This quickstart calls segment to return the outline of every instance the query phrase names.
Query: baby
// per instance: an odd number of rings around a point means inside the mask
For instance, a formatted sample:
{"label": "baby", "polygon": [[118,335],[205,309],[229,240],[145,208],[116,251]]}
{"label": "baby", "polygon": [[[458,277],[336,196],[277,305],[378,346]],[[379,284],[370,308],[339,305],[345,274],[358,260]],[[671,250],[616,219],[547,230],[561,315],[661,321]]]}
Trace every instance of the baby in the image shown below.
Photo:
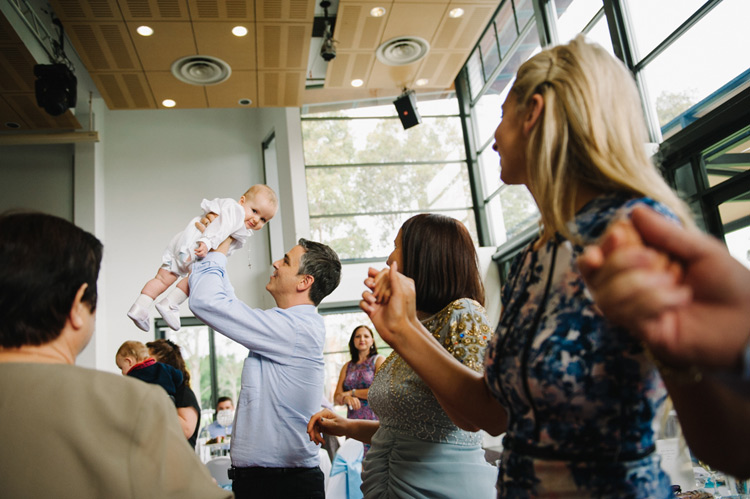
{"label": "baby", "polygon": [[132,376],[148,383],[155,384],[162,386],[173,400],[177,389],[183,383],[183,375],[179,370],[169,365],[157,362],[149,354],[147,347],[142,343],[138,341],[126,341],[121,345],[116,354],[116,363],[124,376]]}
{"label": "baby", "polygon": [[191,220],[183,231],[175,235],[162,256],[162,264],[155,277],[148,281],[127,314],[140,329],[150,331],[149,310],[152,303],[176,281],[180,279],[175,288],[163,299],[156,304],[156,308],[171,329],[180,330],[179,305],[186,300],[189,294],[188,280],[183,278],[189,274],[194,255],[200,258],[206,256],[209,250],[217,248],[226,238],[231,236],[232,240],[228,251],[228,255],[243,246],[252,232],[259,230],[276,214],[278,202],[276,195],[272,189],[262,184],[256,184],[249,188],[245,194],[237,201],[228,198],[204,199],[201,204],[204,216],[211,213],[218,216],[202,233],[194,226],[202,217],[197,217]]}

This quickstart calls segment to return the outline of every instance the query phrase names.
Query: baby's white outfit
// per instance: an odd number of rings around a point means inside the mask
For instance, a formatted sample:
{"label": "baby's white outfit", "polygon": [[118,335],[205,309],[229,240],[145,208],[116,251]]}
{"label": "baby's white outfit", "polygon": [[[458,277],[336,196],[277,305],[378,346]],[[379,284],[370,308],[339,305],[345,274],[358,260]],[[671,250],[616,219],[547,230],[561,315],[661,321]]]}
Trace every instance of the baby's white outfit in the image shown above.
{"label": "baby's white outfit", "polygon": [[203,199],[201,205],[204,215],[212,212],[219,215],[202,233],[195,227],[195,223],[203,217],[196,217],[191,220],[183,231],[175,235],[163,253],[161,267],[181,277],[188,275],[198,242],[204,242],[209,250],[217,248],[227,237],[231,236],[232,240],[228,252],[228,256],[243,246],[253,232],[245,227],[245,210],[236,200],[229,198],[218,198],[210,200]]}
{"label": "baby's white outfit", "polygon": [[[229,255],[243,246],[253,232],[245,227],[245,208],[232,198],[216,198],[211,200],[203,199],[201,205],[204,215],[212,212],[218,215],[207,227],[202,234],[194,225],[203,217],[196,217],[191,220],[183,231],[175,235],[163,253],[161,267],[183,278],[188,275],[195,256],[194,252],[199,242],[204,242],[209,250],[216,249],[228,236],[232,238],[227,254]],[[170,327],[175,330],[180,330],[179,306],[188,296],[176,287],[166,297],[156,304],[156,308]],[[127,314],[140,329],[146,331],[150,330],[149,317],[149,309],[154,300],[146,295],[141,294]]]}

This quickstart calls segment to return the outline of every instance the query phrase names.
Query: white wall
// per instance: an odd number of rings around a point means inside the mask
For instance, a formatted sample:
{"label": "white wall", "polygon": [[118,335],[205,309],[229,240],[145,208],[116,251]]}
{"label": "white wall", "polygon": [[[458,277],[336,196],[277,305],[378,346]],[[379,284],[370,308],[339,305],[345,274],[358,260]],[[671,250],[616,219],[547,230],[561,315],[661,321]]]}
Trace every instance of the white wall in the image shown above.
{"label": "white wall", "polygon": [[[125,314],[147,280],[154,276],[160,264],[163,250],[173,235],[183,229],[190,218],[200,213],[201,198],[228,197],[239,198],[250,185],[263,181],[261,142],[264,137],[257,121],[258,111],[240,109],[204,110],[139,111],[107,112],[103,159],[104,167],[104,218],[106,229],[103,239],[105,247],[103,276],[105,281],[101,294],[106,297],[106,313],[98,316],[96,369],[115,370],[114,355],[120,344],[129,338],[147,342],[153,339],[153,332],[141,332]],[[271,259],[268,253],[267,231],[263,230],[253,235],[244,248],[230,258],[228,268],[238,297],[252,306],[267,306],[267,292],[263,289],[268,280]],[[184,302],[181,315],[192,315]]]}

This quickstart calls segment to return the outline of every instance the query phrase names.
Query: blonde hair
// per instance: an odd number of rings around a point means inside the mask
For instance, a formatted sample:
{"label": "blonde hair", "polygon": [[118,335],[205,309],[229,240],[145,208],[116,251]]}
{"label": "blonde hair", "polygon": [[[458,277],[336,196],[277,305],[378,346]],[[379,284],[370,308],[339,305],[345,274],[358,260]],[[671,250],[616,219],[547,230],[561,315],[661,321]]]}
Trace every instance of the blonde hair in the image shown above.
{"label": "blonde hair", "polygon": [[149,351],[145,344],[138,341],[129,340],[124,342],[119,348],[116,354],[116,357],[129,357],[134,358],[138,362],[145,360],[149,357]]}
{"label": "blonde hair", "polygon": [[271,202],[273,203],[274,207],[278,207],[278,199],[276,193],[268,186],[264,184],[255,184],[248,189],[243,195],[247,199],[253,198],[261,193],[266,195]]}
{"label": "blonde hair", "polygon": [[582,34],[569,43],[544,50],[527,61],[520,68],[510,94],[517,99],[518,113],[524,113],[534,94],[543,96],[544,104],[540,117],[530,132],[526,153],[529,187],[541,212],[542,242],[549,239],[557,232],[574,241],[578,239],[565,224],[575,217],[577,195],[581,187],[604,193],[617,192],[649,197],[669,207],[685,225],[692,226],[693,221],[688,208],[669,187],[648,156],[645,148],[648,138],[639,95],[632,76],[627,67],[596,44],[587,42]]}

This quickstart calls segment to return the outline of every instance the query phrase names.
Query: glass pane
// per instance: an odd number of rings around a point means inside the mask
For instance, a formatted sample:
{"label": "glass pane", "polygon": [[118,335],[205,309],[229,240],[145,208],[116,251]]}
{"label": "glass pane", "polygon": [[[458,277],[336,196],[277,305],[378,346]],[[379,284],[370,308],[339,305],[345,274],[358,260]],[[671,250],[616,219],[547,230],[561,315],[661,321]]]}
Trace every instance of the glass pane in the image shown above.
{"label": "glass pane", "polygon": [[[311,240],[326,241],[338,254],[341,260],[363,258],[387,258],[393,248],[393,241],[401,224],[416,213],[398,213],[385,215],[369,216],[365,215],[318,218],[312,218],[310,222]],[[469,209],[447,211],[433,210],[424,210],[434,213],[438,213],[458,219],[466,225],[475,243],[478,242],[473,210]]]}
{"label": "glass pane", "polygon": [[478,46],[472,53],[466,64],[469,86],[472,99],[474,99],[481,90],[485,82],[483,75],[481,60]]}
{"label": "glass pane", "polygon": [[479,156],[479,164],[482,177],[483,191],[483,196],[486,198],[492,193],[498,190],[502,184],[500,177],[500,165],[499,156],[497,152],[493,150],[491,146],[487,146]]}
{"label": "glass pane", "polygon": [[[387,357],[392,350],[380,337],[365,313],[357,309],[351,312],[323,315],[326,329],[326,343],[324,351],[325,371],[325,396],[332,401],[338,379],[341,369],[345,363],[351,360],[348,348],[348,341],[355,328],[360,325],[367,325],[374,333],[374,338],[379,353]],[[345,407],[342,414],[346,414]]]}
{"label": "glass pane", "polygon": [[495,35],[494,24],[492,24],[481,40],[479,46],[481,51],[485,81],[489,79],[500,61],[500,55],[498,51],[497,39]]}
{"label": "glass pane", "polygon": [[511,84],[515,75],[515,71],[510,75],[504,70],[488,89],[486,93],[479,99],[473,108],[472,115],[474,119],[476,144],[475,147],[480,148],[492,137],[501,119],[501,107],[511,87]]}
{"label": "glass pane", "polygon": [[682,198],[691,196],[697,193],[697,189],[696,185],[695,176],[692,172],[692,164],[688,163],[677,168],[674,173],[675,187]]}
{"label": "glass pane", "polygon": [[745,227],[729,232],[725,233],[725,240],[729,250],[730,254],[748,268],[750,269],[750,226],[745,226]]}
{"label": "glass pane", "polygon": [[536,205],[531,195],[526,187],[522,185],[506,185],[500,192],[501,211],[503,220],[503,224],[506,234],[506,239],[510,239],[529,226],[538,222],[539,214]]}
{"label": "glass pane", "polygon": [[166,338],[171,340],[180,347],[181,353],[191,377],[190,386],[202,408],[212,409],[211,396],[210,365],[210,356],[208,338],[209,328],[204,325],[198,326],[182,327],[179,331],[167,330]]}
{"label": "glass pane", "polygon": [[515,42],[518,37],[518,31],[513,13],[512,1],[508,0],[504,4],[495,19],[500,45],[500,49],[502,57],[506,57],[512,44]]}
{"label": "glass pane", "polygon": [[523,31],[523,29],[530,20],[534,18],[533,0],[514,0],[517,21],[519,30]]}
{"label": "glass pane", "polygon": [[241,382],[241,374],[245,359],[248,355],[248,349],[219,333],[214,332],[214,342],[216,361],[218,391],[217,397],[227,396],[231,397],[236,404],[240,390]]}
{"label": "glass pane", "polygon": [[615,56],[608,25],[606,19],[603,15],[591,28],[586,34],[587,38],[599,44],[608,52],[612,55]]}
{"label": "glass pane", "polygon": [[[748,58],[740,48],[750,46],[750,32],[746,28],[746,21],[750,16],[750,2],[743,0],[725,0],[655,59],[643,70],[652,105],[656,110],[662,128],[675,118],[683,118],[682,114],[694,105],[711,102],[722,96],[714,94],[720,87],[748,71]],[[736,88],[724,88],[720,93],[730,92]]]}
{"label": "glass pane", "polygon": [[565,43],[573,38],[584,29],[602,7],[602,0],[557,0],[555,3],[558,17],[557,26],[558,35],[560,43]]}
{"label": "glass pane", "polygon": [[465,154],[461,125],[458,117],[423,118],[421,124],[405,131],[399,119],[313,120],[302,120],[302,125],[305,165],[351,164],[443,160],[464,160]]}
{"label": "glass pane", "polygon": [[710,188],[749,170],[750,168],[750,126],[735,135],[722,144],[715,150],[705,155],[703,159],[703,163]]}
{"label": "glass pane", "polygon": [[638,58],[648,55],[653,49],[686,20],[703,4],[706,0],[627,0],[627,6],[632,26]]}
{"label": "glass pane", "polygon": [[452,208],[463,208],[472,206],[472,201],[467,168],[465,162],[433,165],[411,165],[407,164],[394,166],[308,168],[306,172],[309,207],[311,217],[322,215],[361,214],[387,211],[429,211]]}

